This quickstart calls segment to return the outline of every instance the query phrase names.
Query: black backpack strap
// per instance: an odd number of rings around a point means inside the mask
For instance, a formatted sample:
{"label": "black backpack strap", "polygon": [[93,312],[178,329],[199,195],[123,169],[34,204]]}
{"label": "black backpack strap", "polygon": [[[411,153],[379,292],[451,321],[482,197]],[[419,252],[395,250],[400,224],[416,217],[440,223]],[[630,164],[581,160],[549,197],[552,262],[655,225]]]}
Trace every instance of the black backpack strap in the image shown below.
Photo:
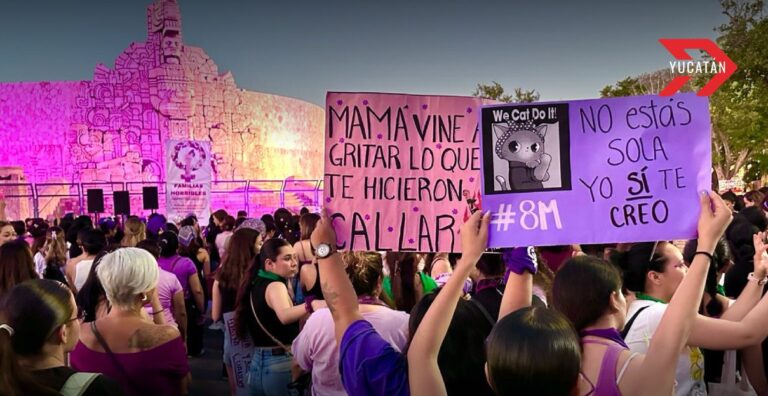
{"label": "black backpack strap", "polygon": [[496,324],[496,321],[484,306],[478,301],[474,299],[470,298],[469,302],[475,305],[482,314],[488,321],[491,325],[492,326]]}
{"label": "black backpack strap", "polygon": [[103,348],[110,359],[113,365],[120,373],[124,378],[127,384],[131,387],[133,391],[137,391],[139,385],[135,382],[134,382],[129,374],[108,345],[106,341],[98,330],[96,326],[96,322],[94,320],[90,325],[91,329],[99,344]]}
{"label": "black backpack strap", "polygon": [[625,325],[623,329],[620,334],[624,340],[628,334],[630,330],[632,325],[642,311],[650,307],[650,304],[639,309],[638,310],[630,319]]}

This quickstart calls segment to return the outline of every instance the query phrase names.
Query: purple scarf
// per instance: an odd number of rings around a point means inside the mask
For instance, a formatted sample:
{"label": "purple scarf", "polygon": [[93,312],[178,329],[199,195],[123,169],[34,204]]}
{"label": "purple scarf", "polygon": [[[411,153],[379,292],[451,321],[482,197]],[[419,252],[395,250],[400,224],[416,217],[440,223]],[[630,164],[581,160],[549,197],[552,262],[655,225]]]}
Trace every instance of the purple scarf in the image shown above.
{"label": "purple scarf", "polygon": [[623,338],[621,336],[618,330],[614,328],[607,328],[603,329],[583,330],[579,333],[581,337],[590,336],[606,339],[614,342],[620,345],[625,349],[629,349]]}

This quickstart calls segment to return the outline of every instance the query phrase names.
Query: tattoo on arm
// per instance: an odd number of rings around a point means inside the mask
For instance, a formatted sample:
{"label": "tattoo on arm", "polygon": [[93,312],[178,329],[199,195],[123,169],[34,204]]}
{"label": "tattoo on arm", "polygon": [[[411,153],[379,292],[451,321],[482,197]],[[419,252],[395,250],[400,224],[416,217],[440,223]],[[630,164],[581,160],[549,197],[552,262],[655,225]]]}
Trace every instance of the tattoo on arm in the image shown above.
{"label": "tattoo on arm", "polygon": [[338,301],[339,293],[334,290],[331,285],[326,282],[322,282],[323,295],[326,302],[327,306],[331,312],[332,315],[336,315],[338,307],[337,306]]}

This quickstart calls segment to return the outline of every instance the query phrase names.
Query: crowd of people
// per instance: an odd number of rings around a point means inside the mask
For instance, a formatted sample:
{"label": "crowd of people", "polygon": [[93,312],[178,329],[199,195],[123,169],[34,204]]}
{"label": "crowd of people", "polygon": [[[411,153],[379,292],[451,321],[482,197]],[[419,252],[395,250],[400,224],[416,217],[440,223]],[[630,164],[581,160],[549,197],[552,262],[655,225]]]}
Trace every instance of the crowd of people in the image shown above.
{"label": "crowd of people", "polygon": [[738,195],[702,193],[697,240],[595,245],[487,249],[489,213],[475,212],[461,228],[461,253],[336,252],[336,234],[326,213],[292,212],[284,208],[258,218],[216,210],[203,227],[195,214],[174,222],[157,213],[146,218],[102,219],[95,224],[90,217],[69,215],[53,220],[0,221],[0,395],[186,395],[191,387],[190,359],[204,354],[203,337],[207,327],[222,331],[224,349],[221,358],[231,394],[274,395],[663,395],[705,395],[733,385],[758,395],[768,394],[768,297],[762,297],[768,278],[766,240],[768,201],[764,190]]}

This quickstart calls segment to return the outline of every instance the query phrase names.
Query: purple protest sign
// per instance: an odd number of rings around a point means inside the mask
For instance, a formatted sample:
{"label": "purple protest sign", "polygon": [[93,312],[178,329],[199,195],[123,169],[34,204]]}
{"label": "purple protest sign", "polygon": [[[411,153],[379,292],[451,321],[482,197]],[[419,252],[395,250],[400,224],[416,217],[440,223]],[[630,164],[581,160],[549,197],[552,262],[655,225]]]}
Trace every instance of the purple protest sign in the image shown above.
{"label": "purple protest sign", "polygon": [[481,111],[483,171],[482,194],[483,209],[492,211],[489,247],[650,241],[695,238],[699,210],[697,193],[711,188],[710,122],[707,98],[688,93],[670,97],[648,96],[546,103],[484,106]]}
{"label": "purple protest sign", "polygon": [[481,98],[374,93],[330,93],[326,100],[325,174],[324,185],[325,203],[333,218],[340,250],[380,250],[435,252],[460,252],[459,228],[470,214],[470,205],[478,204],[480,196],[480,147],[477,108],[488,101]]}

